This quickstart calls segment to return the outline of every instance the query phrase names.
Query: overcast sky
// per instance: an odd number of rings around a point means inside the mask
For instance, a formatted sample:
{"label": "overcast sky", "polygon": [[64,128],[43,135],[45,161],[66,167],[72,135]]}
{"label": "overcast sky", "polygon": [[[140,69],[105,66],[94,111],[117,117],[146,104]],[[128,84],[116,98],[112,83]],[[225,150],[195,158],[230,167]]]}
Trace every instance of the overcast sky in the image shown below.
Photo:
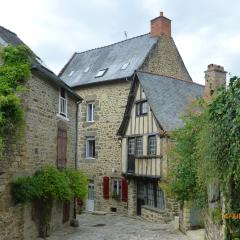
{"label": "overcast sky", "polygon": [[150,19],[157,17],[160,11],[164,11],[165,16],[172,20],[172,34],[176,44],[191,75],[194,81],[204,84],[204,76],[203,72],[206,68],[208,64],[213,63],[223,65],[227,71],[234,75],[240,75],[240,0],[203,0],[199,1],[187,0],[74,0],[40,0],[36,1],[30,0],[0,0],[1,11],[0,18],[0,25],[17,33],[17,34],[54,72],[58,73],[74,52],[78,52],[110,44],[125,39],[124,31],[127,31],[129,38],[146,33],[150,31]]}

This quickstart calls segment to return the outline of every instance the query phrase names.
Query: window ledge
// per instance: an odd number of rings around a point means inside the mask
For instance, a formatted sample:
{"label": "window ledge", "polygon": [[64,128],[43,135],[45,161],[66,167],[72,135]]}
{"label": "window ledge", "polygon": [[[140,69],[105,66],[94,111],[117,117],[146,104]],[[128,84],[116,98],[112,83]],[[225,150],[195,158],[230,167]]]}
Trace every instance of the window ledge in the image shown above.
{"label": "window ledge", "polygon": [[142,208],[144,208],[144,209],[159,213],[165,213],[166,211],[166,209],[160,209],[153,207],[145,205],[143,205]]}
{"label": "window ledge", "polygon": [[66,117],[65,117],[62,115],[58,113],[57,116],[58,117],[66,121],[70,121],[70,119]]}
{"label": "window ledge", "polygon": [[86,121],[86,123],[94,123],[96,121]]}
{"label": "window ledge", "polygon": [[88,157],[86,157],[85,160],[96,160],[96,158]]}

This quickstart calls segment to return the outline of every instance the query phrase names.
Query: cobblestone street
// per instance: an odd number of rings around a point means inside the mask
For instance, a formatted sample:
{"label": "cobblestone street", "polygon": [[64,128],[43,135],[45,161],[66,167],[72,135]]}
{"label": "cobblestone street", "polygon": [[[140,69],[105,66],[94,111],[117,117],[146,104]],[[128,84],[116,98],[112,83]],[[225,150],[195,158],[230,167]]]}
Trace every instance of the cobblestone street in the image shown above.
{"label": "cobblestone street", "polygon": [[178,231],[174,230],[172,225],[162,225],[150,223],[137,219],[130,218],[114,215],[99,215],[83,214],[78,217],[80,226],[77,228],[67,227],[53,234],[51,237],[47,238],[49,240],[114,240],[188,240],[187,236]]}

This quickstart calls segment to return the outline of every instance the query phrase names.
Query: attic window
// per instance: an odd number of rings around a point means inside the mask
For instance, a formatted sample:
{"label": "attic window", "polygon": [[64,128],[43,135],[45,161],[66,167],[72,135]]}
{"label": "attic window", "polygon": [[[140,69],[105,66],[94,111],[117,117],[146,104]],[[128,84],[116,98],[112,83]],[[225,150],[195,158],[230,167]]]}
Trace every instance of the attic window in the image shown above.
{"label": "attic window", "polygon": [[89,66],[85,68],[84,73],[87,73],[89,71],[90,67]]}
{"label": "attic window", "polygon": [[74,71],[72,71],[67,75],[70,77],[73,75]]}
{"label": "attic window", "polygon": [[99,71],[95,76],[95,78],[101,77],[107,72],[108,68],[100,70]]}
{"label": "attic window", "polygon": [[129,66],[130,62],[126,62],[128,63],[124,63],[121,68],[121,70],[124,70]]}

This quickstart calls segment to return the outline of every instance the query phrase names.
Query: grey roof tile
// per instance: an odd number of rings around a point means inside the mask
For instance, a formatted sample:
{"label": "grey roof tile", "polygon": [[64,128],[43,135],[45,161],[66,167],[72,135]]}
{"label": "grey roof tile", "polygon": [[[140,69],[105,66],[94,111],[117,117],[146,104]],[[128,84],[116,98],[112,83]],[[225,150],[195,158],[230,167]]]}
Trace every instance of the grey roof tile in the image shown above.
{"label": "grey roof tile", "polygon": [[[159,38],[151,37],[150,34],[146,34],[140,36],[129,39],[107,46],[95,49],[80,53],[75,53],[72,58],[60,74],[60,76],[69,86],[74,87],[88,84],[101,82],[129,77],[133,75],[134,71],[138,69],[143,63],[148,54],[153,47],[157,42]],[[95,77],[99,70],[106,69],[108,69],[106,73],[101,77],[95,78]],[[120,69],[124,64],[129,62],[128,67],[124,70]],[[90,66],[88,73],[83,71]]]}
{"label": "grey roof tile", "polygon": [[2,44],[4,47],[5,43],[14,45],[14,46],[22,44],[24,44],[20,38],[14,33],[7,29],[1,26],[0,27],[0,45],[2,41]]}
{"label": "grey roof tile", "polygon": [[[83,100],[82,99],[79,95],[72,91],[68,85],[61,80],[58,76],[45,66],[45,65],[41,60],[40,58],[36,56],[36,57],[32,63],[32,71],[50,80],[50,81],[58,86],[65,88],[72,96],[79,100]],[[23,44],[26,45],[16,34],[5,28],[1,26],[0,27],[0,46],[1,44],[4,48],[5,47],[9,44],[11,44],[15,46]]]}
{"label": "grey roof tile", "polygon": [[202,97],[204,89],[204,86],[195,83],[163,76],[154,74],[141,72],[137,72],[138,79],[143,87],[146,97],[151,108],[154,114],[158,121],[165,131],[170,131],[178,127],[183,127],[182,116],[191,102],[198,97]]}

